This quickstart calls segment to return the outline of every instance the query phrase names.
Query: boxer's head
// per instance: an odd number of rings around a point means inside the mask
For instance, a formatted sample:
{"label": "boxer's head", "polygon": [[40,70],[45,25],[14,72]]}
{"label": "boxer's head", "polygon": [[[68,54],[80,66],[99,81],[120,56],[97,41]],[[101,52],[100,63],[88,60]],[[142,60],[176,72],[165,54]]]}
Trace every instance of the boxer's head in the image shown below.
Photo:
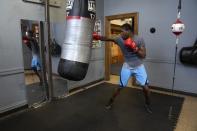
{"label": "boxer's head", "polygon": [[123,39],[124,40],[128,39],[129,37],[133,35],[133,29],[130,24],[126,23],[127,24],[123,24],[121,27],[121,36]]}

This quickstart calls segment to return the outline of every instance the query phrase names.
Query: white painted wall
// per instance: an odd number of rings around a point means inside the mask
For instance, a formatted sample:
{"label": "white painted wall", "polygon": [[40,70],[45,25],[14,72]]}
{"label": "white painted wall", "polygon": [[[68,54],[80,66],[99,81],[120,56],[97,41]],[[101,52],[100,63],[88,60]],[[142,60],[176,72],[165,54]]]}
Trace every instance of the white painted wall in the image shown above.
{"label": "white painted wall", "polygon": [[[147,58],[145,62],[149,76],[150,84],[154,86],[157,86],[170,89],[172,84],[174,58],[175,50],[175,36],[171,32],[171,25],[175,22],[177,13],[178,0],[120,0],[122,1],[116,0],[104,0],[104,16],[108,16],[118,14],[135,12],[139,12],[139,35],[145,39],[147,50]],[[196,25],[197,21],[197,15],[194,13],[197,12],[197,0],[183,0],[182,7],[182,20],[185,24],[186,28],[180,39],[180,43],[178,46],[179,51],[183,46],[192,46],[196,39],[197,35]],[[182,65],[178,60],[178,62],[175,85],[175,90],[178,90],[193,93],[197,93],[197,68]],[[156,33],[152,35],[149,31],[151,27],[156,27]]]}
{"label": "white painted wall", "polygon": [[[22,49],[21,32],[20,20],[23,19],[42,21],[44,21],[44,7],[40,5],[28,3],[25,3],[21,0],[0,0],[0,10],[1,14],[0,27],[1,31],[0,32],[0,113],[26,104],[27,103],[25,87],[24,75],[23,73],[24,69]],[[99,49],[94,49],[92,53],[92,60],[89,67],[88,74],[85,80],[78,82],[69,82],[68,87],[72,88],[104,77],[104,57],[103,52],[104,47]],[[66,0],[61,0],[62,4],[61,3],[61,8],[50,8],[51,18],[52,24],[54,27],[52,25],[52,35],[56,38],[58,43],[63,44],[64,38],[65,6]],[[97,0],[98,5],[96,10],[99,10],[97,17],[103,21],[103,10],[104,12],[103,0]],[[53,58],[53,72],[57,71],[58,58]]]}

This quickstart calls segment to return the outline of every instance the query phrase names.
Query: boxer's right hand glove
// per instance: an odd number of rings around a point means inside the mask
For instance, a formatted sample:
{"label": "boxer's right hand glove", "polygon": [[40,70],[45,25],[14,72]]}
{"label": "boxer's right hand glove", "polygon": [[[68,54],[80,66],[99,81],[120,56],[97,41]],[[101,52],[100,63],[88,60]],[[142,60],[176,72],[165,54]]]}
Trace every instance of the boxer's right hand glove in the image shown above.
{"label": "boxer's right hand glove", "polygon": [[30,40],[28,37],[24,36],[22,39],[23,43],[27,45],[29,44]]}
{"label": "boxer's right hand glove", "polygon": [[124,40],[124,45],[129,48],[134,52],[137,52],[138,50],[138,48],[135,42],[135,40],[134,42],[131,38],[127,38],[129,39]]}
{"label": "boxer's right hand glove", "polygon": [[103,37],[95,32],[93,34],[93,39],[96,40],[101,40],[102,38]]}

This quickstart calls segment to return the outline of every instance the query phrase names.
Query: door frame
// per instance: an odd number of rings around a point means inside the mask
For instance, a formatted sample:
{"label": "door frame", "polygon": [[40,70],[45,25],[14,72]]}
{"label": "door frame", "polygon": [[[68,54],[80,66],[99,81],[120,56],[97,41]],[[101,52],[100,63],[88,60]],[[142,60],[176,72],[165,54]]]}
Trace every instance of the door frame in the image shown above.
{"label": "door frame", "polygon": [[[138,12],[135,12],[131,13],[120,14],[109,16],[105,16],[105,35],[106,37],[110,37],[110,31],[111,27],[110,26],[110,21],[112,20],[119,19],[132,18],[130,17],[134,18],[134,33],[137,34],[138,34],[138,28],[139,14]],[[110,74],[111,68],[110,66],[111,62],[110,64],[111,54],[111,47],[110,49],[111,45],[110,42],[106,42],[105,47],[105,80],[110,80]]]}

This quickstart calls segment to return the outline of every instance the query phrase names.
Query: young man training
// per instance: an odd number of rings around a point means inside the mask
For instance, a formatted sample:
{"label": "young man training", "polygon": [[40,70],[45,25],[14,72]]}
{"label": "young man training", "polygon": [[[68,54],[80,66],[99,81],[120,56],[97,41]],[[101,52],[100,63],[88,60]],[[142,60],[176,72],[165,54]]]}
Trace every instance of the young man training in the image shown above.
{"label": "young man training", "polygon": [[112,108],[113,103],[115,99],[123,88],[127,86],[128,81],[130,77],[135,76],[137,84],[142,87],[145,98],[145,110],[146,108],[147,112],[152,113],[152,111],[150,105],[150,90],[148,86],[147,74],[145,68],[143,64],[143,60],[146,56],[146,51],[145,44],[142,38],[141,38],[134,34],[132,27],[131,28],[130,24],[123,24],[121,27],[121,33],[119,37],[115,38],[108,38],[104,36],[101,36],[97,34],[93,34],[93,39],[97,40],[106,41],[111,41],[117,44],[120,48],[123,54],[125,62],[124,63],[121,70],[120,79],[120,83],[119,81],[120,87],[116,89],[106,106],[107,110],[108,109]]}
{"label": "young man training", "polygon": [[32,56],[31,67],[34,72],[38,77],[40,81],[40,85],[42,85],[41,69],[40,55],[39,51],[39,47],[38,40],[37,40],[35,35],[34,37],[34,33],[31,31],[29,30],[27,31],[26,32],[25,37],[23,39],[24,44],[26,44],[28,46],[32,53]]}

